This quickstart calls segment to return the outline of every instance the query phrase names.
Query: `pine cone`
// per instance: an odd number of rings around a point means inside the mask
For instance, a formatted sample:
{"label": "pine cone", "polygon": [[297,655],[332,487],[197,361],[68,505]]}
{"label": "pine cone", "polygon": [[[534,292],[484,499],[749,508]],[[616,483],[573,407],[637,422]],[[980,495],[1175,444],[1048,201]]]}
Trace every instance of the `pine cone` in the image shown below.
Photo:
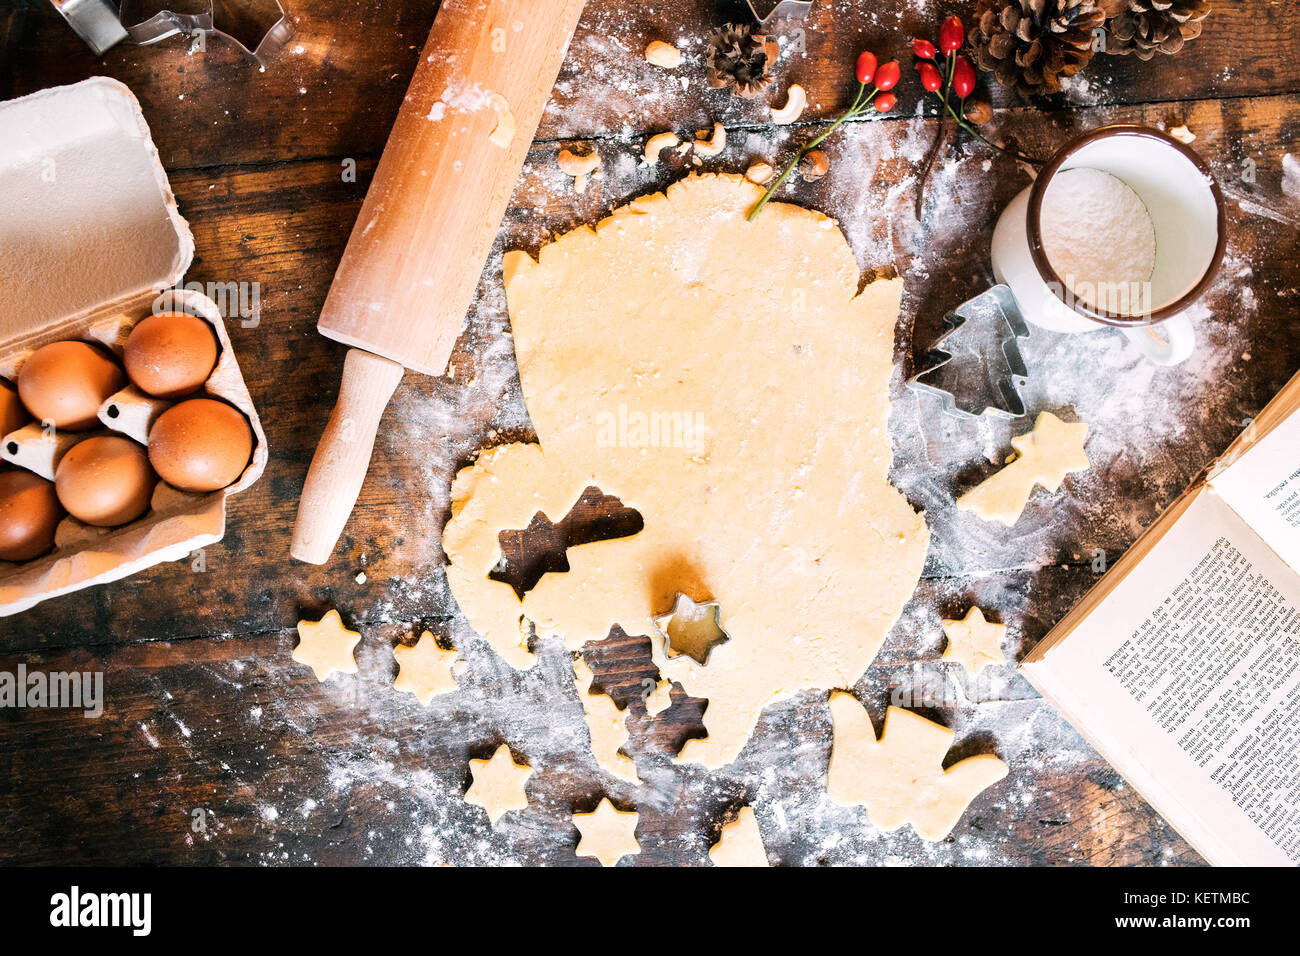
{"label": "pine cone", "polygon": [[710,86],[716,88],[731,88],[744,97],[751,98],[763,91],[772,81],[770,69],[780,54],[779,45],[774,37],[755,33],[750,25],[727,24],[714,30],[710,35],[707,59],[707,77]]}
{"label": "pine cone", "polygon": [[1106,13],[1097,0],[979,0],[971,40],[979,67],[992,73],[1000,84],[1028,95],[1059,92],[1061,76],[1071,76],[1083,69],[1093,57],[1094,31],[1104,26]]}
{"label": "pine cone", "polygon": [[1179,52],[1187,41],[1200,36],[1203,21],[1211,11],[1209,0],[1127,0],[1126,9],[1108,22],[1106,52],[1121,55],[1134,54],[1143,60],[1149,60],[1158,52],[1171,55]]}

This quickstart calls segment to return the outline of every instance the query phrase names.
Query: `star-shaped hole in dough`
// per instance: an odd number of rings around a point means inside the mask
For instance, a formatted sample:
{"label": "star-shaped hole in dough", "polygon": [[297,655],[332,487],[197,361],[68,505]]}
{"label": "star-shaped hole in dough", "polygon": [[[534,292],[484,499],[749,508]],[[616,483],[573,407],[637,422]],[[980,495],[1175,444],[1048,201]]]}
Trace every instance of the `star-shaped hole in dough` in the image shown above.
{"label": "star-shaped hole in dough", "polygon": [[757,819],[751,806],[743,806],[739,811],[735,819],[723,826],[718,841],[709,851],[710,861],[717,867],[770,867]]}
{"label": "star-shaped hole in dough", "polygon": [[687,655],[702,665],[706,665],[713,648],[729,640],[729,636],[721,626],[720,605],[714,601],[697,603],[686,594],[678,593],[673,609],[669,613],[656,618],[654,622],[664,639],[664,649],[669,658]]}
{"label": "star-shaped hole in dough", "polygon": [[831,800],[844,806],[864,806],[871,823],[888,832],[910,823],[922,838],[935,843],[947,837],[971,801],[984,789],[1006,776],[1008,768],[998,757],[986,754],[969,757],[944,770],[942,764],[954,737],[953,731],[909,711],[891,706],[887,710],[883,732],[878,741],[871,720],[862,704],[851,694],[835,691],[829,700],[833,724],[833,743],[826,787]]}
{"label": "star-shaped hole in dough", "polygon": [[942,655],[943,660],[959,663],[970,675],[978,675],[988,666],[1005,664],[1006,660],[1001,643],[1007,629],[1005,625],[987,621],[980,608],[972,606],[963,620],[943,620],[942,628],[949,641]]}
{"label": "star-shaped hole in dough", "polygon": [[421,704],[427,706],[434,696],[454,691],[457,687],[452,669],[458,657],[458,651],[444,651],[437,644],[430,632],[424,631],[415,645],[397,645],[393,652],[399,667],[399,671],[393,685],[396,690],[413,694]]}
{"label": "star-shaped hole in dough", "polygon": [[489,759],[473,759],[469,761],[472,780],[464,798],[466,803],[484,808],[492,825],[507,812],[527,808],[526,783],[533,771],[528,765],[516,763],[508,746],[502,743]]}
{"label": "star-shaped hole in dough", "polygon": [[325,681],[334,673],[357,674],[357,666],[352,652],[361,637],[359,632],[349,630],[343,626],[338,610],[329,610],[318,623],[301,619],[296,625],[301,639],[293,652],[293,660],[311,667],[319,681]]}
{"label": "star-shaped hole in dough", "polygon": [[619,811],[607,797],[602,799],[596,810],[590,813],[574,814],[572,819],[581,836],[575,852],[578,857],[594,857],[604,866],[615,866],[624,856],[639,854],[640,846],[635,837],[635,830],[640,816],[634,811]]}
{"label": "star-shaped hole in dough", "polygon": [[1018,455],[1002,469],[959,498],[957,504],[959,509],[973,512],[983,519],[1011,526],[1017,522],[1035,486],[1041,486],[1051,492],[1057,491],[1067,474],[1087,469],[1090,465],[1084,446],[1089,426],[1084,423],[1066,423],[1048,411],[1038,416],[1032,431],[1011,440]]}

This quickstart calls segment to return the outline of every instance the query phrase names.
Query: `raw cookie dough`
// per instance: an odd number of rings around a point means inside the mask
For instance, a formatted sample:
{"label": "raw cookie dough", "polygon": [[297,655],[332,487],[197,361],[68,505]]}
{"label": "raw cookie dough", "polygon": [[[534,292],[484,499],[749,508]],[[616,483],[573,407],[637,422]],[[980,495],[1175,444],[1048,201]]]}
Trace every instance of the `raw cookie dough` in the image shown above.
{"label": "raw cookie dough", "polygon": [[603,866],[614,866],[626,855],[639,853],[641,847],[634,836],[639,817],[635,811],[619,811],[607,797],[602,799],[595,811],[583,814],[574,814],[572,820],[581,835],[575,854],[580,857],[584,856],[597,858]]}
{"label": "raw cookie dough", "polygon": [[626,713],[620,711],[609,695],[592,693],[591,688],[594,681],[594,675],[589,666],[580,658],[575,658],[574,663],[575,678],[578,686],[578,696],[584,710],[584,715],[589,731],[592,750],[597,763],[601,768],[630,783],[637,784],[641,783],[633,760],[621,750],[629,737],[626,727]]}
{"label": "raw cookie dough", "polygon": [[430,632],[425,631],[414,646],[399,645],[394,648],[394,656],[399,666],[399,672],[393,685],[396,690],[411,693],[426,707],[434,696],[451,692],[457,688],[452,669],[458,657],[458,651],[443,651],[436,643]]}
{"label": "raw cookie dough", "polygon": [[654,688],[646,696],[644,702],[647,715],[653,717],[669,709],[672,705],[671,692],[672,682],[660,679],[656,682]]}
{"label": "raw cookie dough", "polygon": [[352,652],[361,637],[359,632],[346,629],[337,610],[330,610],[318,623],[300,619],[297,625],[300,641],[291,655],[296,662],[310,666],[319,681],[325,681],[334,673],[357,674],[357,666]]}
{"label": "raw cookie dough", "polygon": [[[451,589],[468,621],[514,667],[529,667],[528,621],[542,638],[557,634],[571,651],[606,636],[615,623],[631,634],[650,635],[661,676],[709,702],[703,718],[708,737],[687,741],[679,758],[717,768],[730,762],[744,746],[763,706],[807,688],[850,687],[869,664],[919,579],[929,537],[924,520],[890,484],[889,392],[901,280],[875,280],[858,293],[860,273],[851,249],[834,221],[815,211],[775,202],[753,223],[744,218],[764,190],[738,175],[691,175],[662,193],[637,198],[595,226],[578,228],[541,248],[538,261],[519,251],[506,254],[505,279],[522,388],[539,443],[497,446],[456,476],[444,540]],[[646,528],[634,536],[570,547],[568,572],[546,574],[521,601],[510,586],[487,577],[500,558],[499,531],[526,527],[537,512],[563,516],[590,485],[640,511]],[[705,666],[684,655],[667,659],[652,619],[669,611],[678,592],[718,602],[730,640],[714,648]]]}
{"label": "raw cookie dough", "polygon": [[972,800],[987,787],[1006,776],[1008,768],[998,757],[986,754],[967,758],[943,770],[942,763],[954,736],[952,731],[909,711],[891,706],[887,710],[884,728],[878,741],[867,711],[853,695],[836,691],[830,698],[834,735],[826,788],[832,801],[846,806],[863,805],[872,824],[888,832],[910,823],[921,838],[934,842],[945,839]]}
{"label": "raw cookie dough", "polygon": [[942,628],[949,641],[942,656],[943,660],[959,663],[970,675],[978,675],[986,666],[1006,664],[1006,659],[1000,643],[1007,630],[1004,625],[987,621],[979,607],[971,607],[966,617],[960,620],[943,620]]}
{"label": "raw cookie dough", "polygon": [[1086,423],[1068,424],[1049,412],[1043,412],[1038,417],[1032,431],[1011,440],[1018,455],[1001,470],[958,499],[957,508],[973,512],[983,519],[1011,526],[1018,520],[1035,486],[1039,485],[1052,492],[1058,490],[1066,474],[1087,469],[1091,464],[1083,448],[1089,427]]}
{"label": "raw cookie dough", "polygon": [[736,819],[723,826],[718,842],[709,851],[710,860],[716,867],[770,867],[762,840],[761,833],[752,807],[745,806],[740,809]]}
{"label": "raw cookie dough", "polygon": [[508,746],[502,743],[488,760],[470,759],[472,782],[465,795],[466,803],[484,808],[492,825],[507,812],[526,808],[528,804],[525,786],[533,771],[529,766],[515,763]]}

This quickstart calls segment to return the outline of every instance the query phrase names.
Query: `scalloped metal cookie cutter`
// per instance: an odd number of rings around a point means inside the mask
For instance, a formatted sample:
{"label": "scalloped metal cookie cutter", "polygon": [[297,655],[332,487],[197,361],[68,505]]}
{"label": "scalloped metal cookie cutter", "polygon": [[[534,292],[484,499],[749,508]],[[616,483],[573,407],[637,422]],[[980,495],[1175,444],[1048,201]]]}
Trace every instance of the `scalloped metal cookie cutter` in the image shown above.
{"label": "scalloped metal cookie cutter", "polygon": [[128,38],[140,45],[148,45],[178,34],[210,33],[230,42],[263,65],[295,34],[293,23],[279,0],[204,0],[191,4],[193,12],[178,12],[150,6],[151,16],[140,12],[141,0],[123,0],[120,9],[110,0],[50,0],[56,9],[97,55]]}
{"label": "scalloped metal cookie cutter", "polygon": [[[1025,416],[1026,410],[1020,391],[1026,384],[1028,375],[1017,340],[1030,334],[1010,288],[1000,283],[965,302],[943,317],[947,331],[927,350],[928,365],[906,382],[909,388],[938,396],[946,413],[959,417],[978,417],[989,412],[1012,418]],[[1008,374],[998,374],[986,359],[1000,355]],[[959,342],[952,340],[961,329],[966,331]],[[961,351],[947,351],[945,347],[961,346]]]}
{"label": "scalloped metal cookie cutter", "polygon": [[773,20],[784,18],[801,19],[806,18],[812,6],[813,0],[777,0],[774,5],[771,0],[747,0],[748,7],[756,19],[763,28],[767,28]]}

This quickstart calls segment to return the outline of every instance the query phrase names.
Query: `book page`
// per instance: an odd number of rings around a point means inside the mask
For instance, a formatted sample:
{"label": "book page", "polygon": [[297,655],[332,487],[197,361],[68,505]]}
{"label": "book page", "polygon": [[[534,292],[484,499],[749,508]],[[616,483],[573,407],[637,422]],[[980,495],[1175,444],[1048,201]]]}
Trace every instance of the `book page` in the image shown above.
{"label": "book page", "polygon": [[1292,568],[1300,570],[1300,415],[1291,415],[1229,465],[1209,480],[1210,487]]}
{"label": "book page", "polygon": [[1024,672],[1147,799],[1212,863],[1300,864],[1300,579],[1219,500],[1203,492],[1143,560],[1066,639],[1051,648],[1041,660],[1023,665]]}

